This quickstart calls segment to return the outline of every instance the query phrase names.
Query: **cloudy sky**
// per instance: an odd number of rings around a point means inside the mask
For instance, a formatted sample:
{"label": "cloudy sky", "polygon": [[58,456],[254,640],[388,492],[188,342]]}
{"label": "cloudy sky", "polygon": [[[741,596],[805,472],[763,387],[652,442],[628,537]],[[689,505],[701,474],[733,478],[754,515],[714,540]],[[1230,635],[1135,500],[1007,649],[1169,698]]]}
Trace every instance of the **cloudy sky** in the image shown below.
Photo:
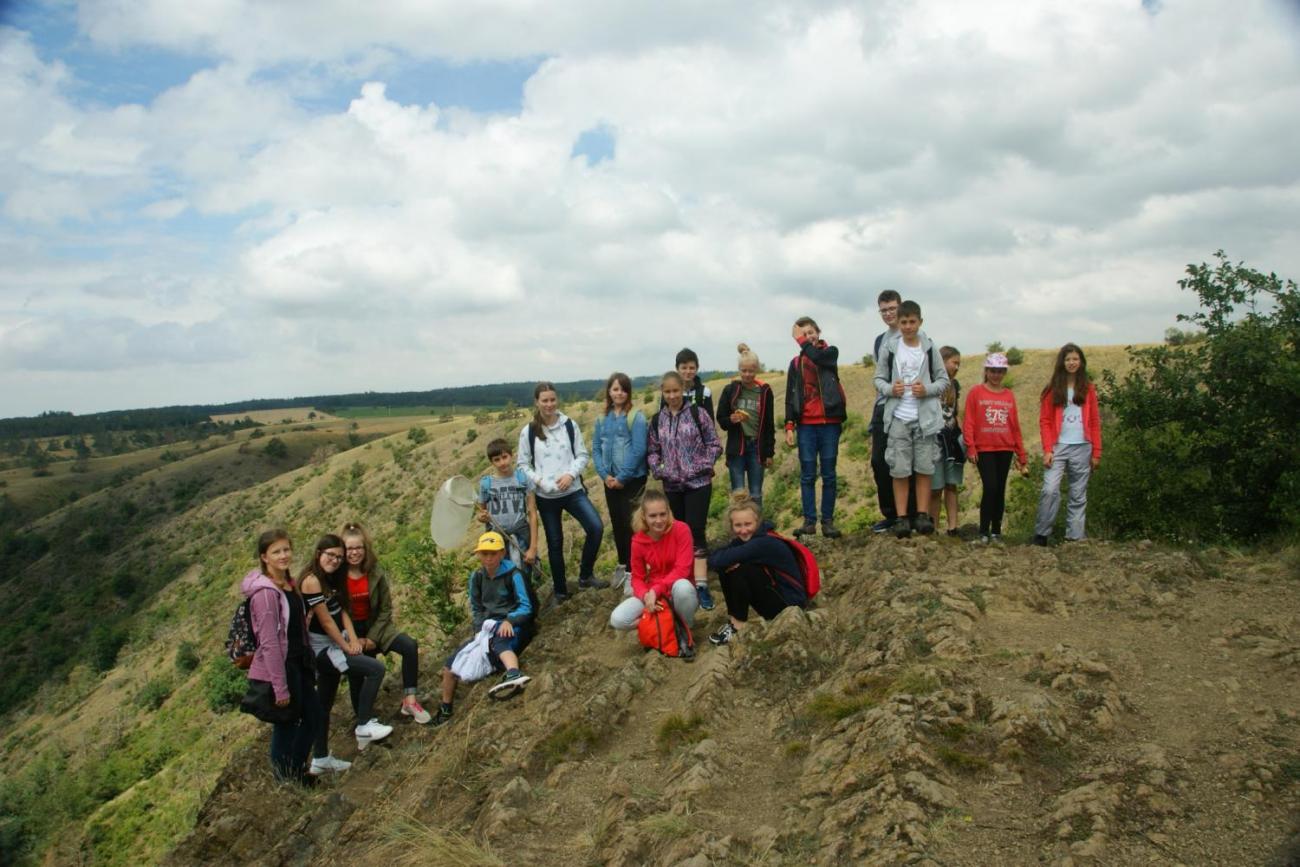
{"label": "cloudy sky", "polygon": [[1221,249],[1253,266],[1300,278],[1300,8],[1295,0],[1096,0],[1087,3],[943,0],[714,0],[706,2],[355,0],[0,0],[0,399],[0,416],[339,392],[662,371],[683,344],[698,350],[706,367],[732,367],[738,339],[778,367],[792,354],[789,323],[810,313],[847,358],[861,358],[878,329],[874,296],[887,287],[921,301],[933,337],[975,351],[991,340],[1032,347],[1155,340],[1191,302],[1175,285],[1185,265]]}

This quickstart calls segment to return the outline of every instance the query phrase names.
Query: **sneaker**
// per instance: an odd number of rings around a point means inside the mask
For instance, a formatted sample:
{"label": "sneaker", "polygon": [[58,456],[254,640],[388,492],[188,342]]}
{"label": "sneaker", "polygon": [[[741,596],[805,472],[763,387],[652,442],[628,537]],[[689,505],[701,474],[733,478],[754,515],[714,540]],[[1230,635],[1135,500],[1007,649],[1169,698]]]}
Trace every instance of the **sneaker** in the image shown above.
{"label": "sneaker", "polygon": [[1032,545],[1040,547],[1046,547],[1048,544],[1048,537],[1037,534],[1033,536]]}
{"label": "sneaker", "polygon": [[700,608],[707,611],[715,609],[715,603],[707,586],[702,584],[696,584],[697,596]]}
{"label": "sneaker", "polygon": [[630,572],[623,566],[619,564],[614,571],[611,578],[611,585],[614,589],[619,590],[623,589],[630,579]]}
{"label": "sneaker", "polygon": [[434,727],[438,727],[444,725],[452,720],[453,716],[453,710],[451,706],[444,704],[439,707],[437,712],[433,717],[431,723]]}
{"label": "sneaker", "polygon": [[696,653],[693,647],[686,646],[681,646],[679,649],[679,657],[683,662],[692,663],[696,660]]}
{"label": "sneaker", "polygon": [[610,587],[610,582],[597,578],[593,576],[585,577],[579,579],[578,585],[580,589],[604,589]]}
{"label": "sneaker", "polygon": [[816,522],[805,520],[804,524],[793,532],[793,534],[796,538],[804,536],[816,535]]}
{"label": "sneaker", "polygon": [[379,722],[375,717],[366,723],[356,727],[354,733],[356,737],[359,751],[364,751],[370,744],[382,740],[391,734],[392,727]]}
{"label": "sneaker", "polygon": [[505,700],[518,694],[531,678],[517,669],[506,672],[498,683],[489,689],[488,696],[495,700]]}
{"label": "sneaker", "polygon": [[947,530],[947,535],[950,537],[959,537],[960,533],[959,529],[955,528],[951,528]]}
{"label": "sneaker", "polygon": [[431,715],[415,700],[408,703],[403,703],[400,711],[402,715],[412,717],[415,722],[422,725],[429,723],[431,719]]}
{"label": "sneaker", "polygon": [[571,598],[571,594],[566,591],[558,590],[553,593],[553,598],[556,604],[560,604],[566,602]]}
{"label": "sneaker", "polygon": [[842,532],[836,528],[832,522],[823,522],[821,531],[821,535],[825,538],[830,539],[837,539],[842,537]]}
{"label": "sneaker", "polygon": [[720,646],[729,643],[734,637],[738,635],[738,630],[728,621],[719,631],[714,633],[709,636],[710,643],[716,646]]}
{"label": "sneaker", "polygon": [[916,532],[922,535],[929,535],[933,533],[935,528],[933,522],[927,513],[920,512],[913,521]]}
{"label": "sneaker", "polygon": [[1002,543],[1002,537],[1000,533],[992,533],[989,538],[990,543],[998,544]]}
{"label": "sneaker", "polygon": [[911,522],[907,517],[901,517],[895,520],[892,530],[896,538],[903,539],[910,537],[912,531]]}
{"label": "sneaker", "polygon": [[345,771],[351,767],[351,763],[336,758],[331,755],[319,758],[313,757],[308,773],[313,776],[317,776],[326,773],[337,773]]}
{"label": "sneaker", "polygon": [[885,518],[875,523],[871,527],[871,532],[878,534],[882,534],[890,531],[894,527],[895,521],[894,519]]}

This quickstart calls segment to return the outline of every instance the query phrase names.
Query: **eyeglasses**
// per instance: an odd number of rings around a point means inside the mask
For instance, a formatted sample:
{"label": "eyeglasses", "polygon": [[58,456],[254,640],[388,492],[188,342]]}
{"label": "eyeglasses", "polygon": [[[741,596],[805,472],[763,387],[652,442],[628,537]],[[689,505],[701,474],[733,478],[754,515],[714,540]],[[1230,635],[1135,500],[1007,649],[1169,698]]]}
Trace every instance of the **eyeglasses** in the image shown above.
{"label": "eyeglasses", "polygon": [[320,556],[333,561],[340,561],[343,559],[343,555],[338,554],[331,551],[323,551]]}

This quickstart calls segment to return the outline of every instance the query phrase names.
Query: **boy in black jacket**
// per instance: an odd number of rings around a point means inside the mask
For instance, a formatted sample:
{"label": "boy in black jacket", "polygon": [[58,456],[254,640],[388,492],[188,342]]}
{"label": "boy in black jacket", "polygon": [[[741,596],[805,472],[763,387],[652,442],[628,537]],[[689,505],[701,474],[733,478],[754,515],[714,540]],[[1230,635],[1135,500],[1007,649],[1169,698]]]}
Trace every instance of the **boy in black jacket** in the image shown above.
{"label": "boy in black jacket", "polygon": [[846,414],[846,398],[838,377],[838,348],[821,339],[821,332],[815,321],[809,317],[801,317],[793,326],[792,335],[800,347],[800,353],[789,364],[786,393],[786,445],[794,446],[797,438],[801,471],[803,525],[795,531],[795,536],[814,535],[817,528],[817,506],[815,486],[819,465],[822,482],[821,510],[822,536],[836,539],[843,534],[833,525],[836,496],[836,466],[839,440]]}

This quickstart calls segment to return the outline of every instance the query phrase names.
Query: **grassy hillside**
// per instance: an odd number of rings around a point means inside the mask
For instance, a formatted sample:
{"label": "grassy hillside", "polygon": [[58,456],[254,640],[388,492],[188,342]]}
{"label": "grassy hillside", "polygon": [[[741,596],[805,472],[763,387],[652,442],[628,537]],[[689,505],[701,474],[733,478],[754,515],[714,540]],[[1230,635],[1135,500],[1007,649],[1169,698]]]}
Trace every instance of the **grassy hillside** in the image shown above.
{"label": "grassy hillside", "polygon": [[[101,483],[130,465],[139,474],[68,502],[74,479],[0,474],[16,505],[36,515],[23,529],[49,543],[2,573],[24,631],[5,653],[6,670],[26,673],[7,716],[0,762],[0,859],[17,862],[154,863],[172,849],[174,863],[344,861],[362,850],[399,863],[503,863],[522,853],[535,863],[739,863],[853,863],[928,855],[943,863],[1033,863],[1067,857],[1133,864],[1164,856],[1187,863],[1260,863],[1281,842],[1300,793],[1300,706],[1294,693],[1297,555],[1249,557],[1222,551],[1183,553],[1097,542],[1065,549],[977,549],[935,538],[900,543],[860,532],[876,517],[862,413],[870,406],[869,371],[855,365],[842,371],[855,413],[841,447],[843,542],[815,541],[826,568],[826,592],[808,619],[794,612],[725,651],[706,649],[695,667],[646,655],[602,626],[614,598],[592,592],[553,612],[525,662],[538,679],[521,702],[493,709],[472,689],[446,731],[405,727],[321,792],[284,798],[268,780],[264,726],[227,709],[232,673],[220,647],[257,532],[274,525],[289,528],[302,561],[317,535],[358,517],[372,527],[385,563],[426,530],[432,493],[450,473],[481,474],[488,439],[516,435],[524,419],[391,417],[273,425],[163,461],[159,453],[134,453],[92,469]],[[421,576],[395,575],[399,623],[422,642],[422,692],[432,705],[438,661],[450,641],[437,630]],[[787,530],[798,522],[797,458],[782,448],[766,487],[769,510]],[[1030,351],[1012,376],[1028,441],[1036,441],[1036,398],[1054,354]],[[1122,349],[1090,349],[1091,368],[1126,369]],[[335,740],[350,759],[343,700],[335,710]],[[390,676],[378,709],[391,718],[399,697]],[[595,407],[577,403],[564,408],[589,431]],[[960,380],[975,383],[983,357],[967,356]],[[697,637],[720,625],[721,609],[702,619]],[[264,454],[272,437],[286,444],[284,458]],[[977,508],[973,483],[961,501],[967,516]],[[614,566],[608,533],[599,568]],[[782,394],[783,375],[764,377]],[[463,555],[445,554],[465,574]]]}

